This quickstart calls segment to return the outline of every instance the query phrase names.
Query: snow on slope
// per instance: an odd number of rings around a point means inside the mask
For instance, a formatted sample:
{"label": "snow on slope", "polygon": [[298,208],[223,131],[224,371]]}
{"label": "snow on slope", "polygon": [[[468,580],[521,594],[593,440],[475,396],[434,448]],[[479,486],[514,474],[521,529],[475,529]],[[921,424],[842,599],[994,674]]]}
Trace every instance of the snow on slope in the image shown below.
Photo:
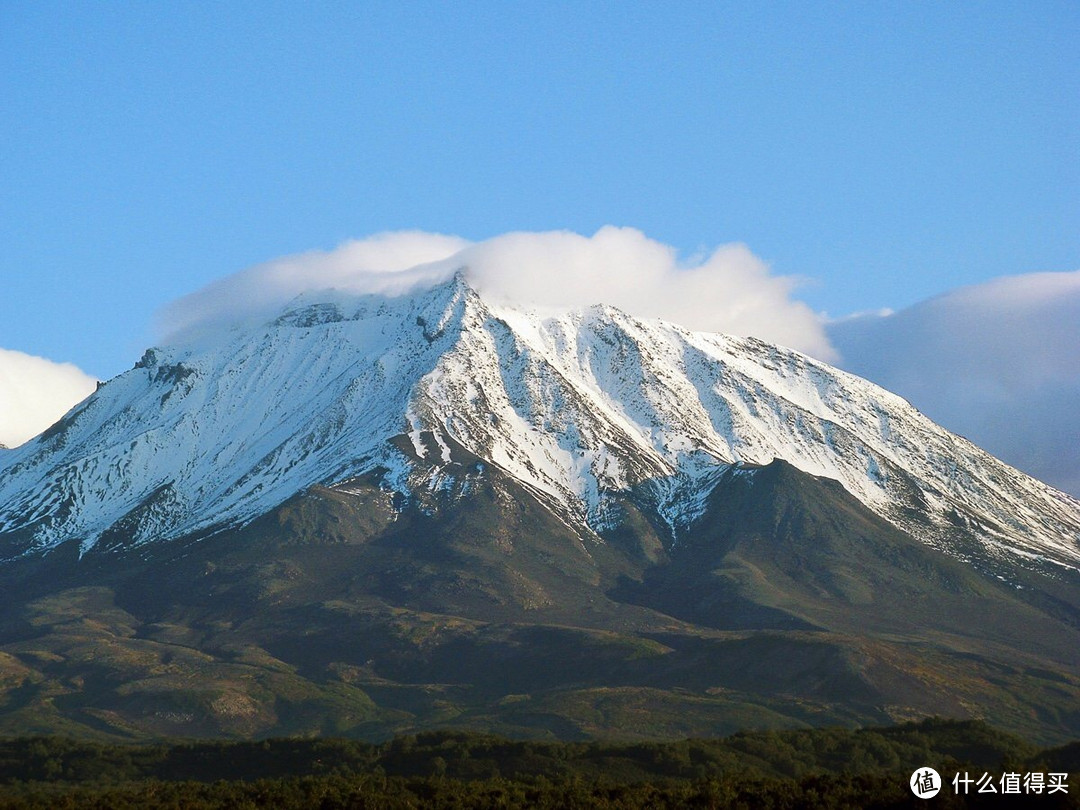
{"label": "snow on slope", "polygon": [[458,277],[442,286],[398,298],[320,293],[301,297],[273,322],[236,329],[223,341],[149,350],[134,369],[112,380],[45,435],[0,457],[0,534],[19,539],[12,552],[42,551],[76,538],[85,550],[113,531],[130,535],[137,544],[249,522],[311,484],[334,484],[377,470],[387,487],[405,495],[447,483],[457,445],[520,480],[567,521],[600,532],[613,520],[612,502],[627,492],[652,506],[672,527],[673,535],[697,514],[713,480],[731,465],[763,465],[778,457],[809,473],[835,478],[872,509],[932,544],[945,546],[958,524],[980,537],[989,552],[1034,555],[1070,565],[1080,564],[1080,503],[1008,467],[926,419],[900,398],[852,375],[761,341],[690,332],[667,323],[642,321],[605,306],[549,317],[488,303]]}

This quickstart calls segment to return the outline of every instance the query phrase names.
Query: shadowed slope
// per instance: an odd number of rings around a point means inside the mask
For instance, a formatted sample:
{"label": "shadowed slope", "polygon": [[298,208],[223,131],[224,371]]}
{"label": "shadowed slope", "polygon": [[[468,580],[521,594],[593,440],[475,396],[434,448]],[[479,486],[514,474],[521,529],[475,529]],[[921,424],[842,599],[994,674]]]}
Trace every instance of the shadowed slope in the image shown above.
{"label": "shadowed slope", "polygon": [[4,567],[1,730],[112,736],[339,733],[377,739],[394,732],[453,725],[525,736],[699,736],[755,728],[884,722],[934,714],[987,717],[1039,739],[1063,739],[1079,730],[1076,629],[1017,598],[1018,590],[921,545],[873,515],[833,482],[814,478],[780,462],[757,470],[735,470],[717,482],[704,514],[674,548],[665,548],[643,505],[625,502],[622,529],[607,540],[577,534],[536,496],[496,469],[463,459],[441,487],[402,505],[373,478],[300,494],[246,528],[199,540],[78,556],[64,550]]}

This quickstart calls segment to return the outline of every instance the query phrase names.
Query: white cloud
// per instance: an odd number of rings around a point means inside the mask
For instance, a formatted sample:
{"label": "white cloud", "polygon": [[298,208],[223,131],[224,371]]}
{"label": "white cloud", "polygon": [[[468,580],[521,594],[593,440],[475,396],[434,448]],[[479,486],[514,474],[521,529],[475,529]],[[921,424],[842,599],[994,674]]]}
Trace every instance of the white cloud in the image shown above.
{"label": "white cloud", "polygon": [[833,354],[817,316],[808,306],[791,298],[796,280],[771,275],[767,265],[742,244],[725,245],[691,263],[679,263],[675,249],[650,239],[637,230],[607,226],[589,238],[569,232],[512,233],[490,239],[463,251],[459,258],[469,269],[471,278],[480,289],[510,300],[553,306],[579,306],[597,303],[609,304],[641,316],[666,319],[693,329],[754,336],[828,358]]}
{"label": "white cloud", "polygon": [[12,350],[0,349],[0,443],[11,448],[23,443],[49,427],[75,405],[95,390],[96,380],[70,363],[58,363],[39,357]]}
{"label": "white cloud", "polygon": [[[215,282],[166,306],[158,316],[158,332],[167,337],[207,327],[227,326],[243,320],[267,316],[301,293],[312,290],[335,289],[364,293],[400,294],[412,286],[429,281],[432,274],[424,271],[424,265],[444,259],[464,249],[469,243],[457,237],[413,231],[378,234],[363,240],[350,241],[331,251],[312,251],[280,258],[245,269]],[[442,276],[441,266],[434,275]]]}
{"label": "white cloud", "polygon": [[840,365],[901,395],[945,427],[963,435],[1009,463],[1065,491],[1080,497],[1080,271],[1064,273],[1039,273],[1003,278],[948,293],[892,314],[860,316],[830,324],[827,332],[842,356]]}
{"label": "white cloud", "polygon": [[590,237],[569,232],[511,233],[473,244],[455,237],[419,232],[388,233],[345,244],[333,251],[305,253],[272,261],[234,274],[168,306],[161,317],[162,332],[175,338],[182,331],[266,315],[303,291],[335,288],[358,292],[399,293],[418,285],[436,283],[463,267],[471,282],[487,295],[524,304],[563,308],[598,303],[610,304],[642,316],[663,318],[694,329],[755,336],[829,359],[833,353],[819,319],[809,307],[791,297],[797,281],[771,275],[768,266],[742,245],[726,245],[693,262],[679,262],[676,250],[632,229],[606,226]]}

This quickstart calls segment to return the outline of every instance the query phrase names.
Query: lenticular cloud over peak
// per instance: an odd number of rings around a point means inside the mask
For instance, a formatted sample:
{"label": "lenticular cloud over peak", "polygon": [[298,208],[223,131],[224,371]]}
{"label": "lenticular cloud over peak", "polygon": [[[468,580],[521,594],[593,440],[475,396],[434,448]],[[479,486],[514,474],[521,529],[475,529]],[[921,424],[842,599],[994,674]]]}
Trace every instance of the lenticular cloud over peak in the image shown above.
{"label": "lenticular cloud over peak", "polygon": [[607,303],[641,317],[666,319],[691,329],[754,336],[830,360],[835,356],[819,318],[807,305],[792,298],[797,280],[772,275],[767,265],[742,244],[725,245],[690,262],[680,261],[676,250],[633,229],[605,226],[590,237],[566,231],[508,233],[473,244],[458,237],[415,231],[384,233],[346,243],[331,251],[313,251],[280,258],[237,272],[167,306],[159,316],[159,333],[167,340],[272,314],[301,293],[324,290],[396,295],[444,281],[459,269],[485,295],[519,305],[561,309]]}

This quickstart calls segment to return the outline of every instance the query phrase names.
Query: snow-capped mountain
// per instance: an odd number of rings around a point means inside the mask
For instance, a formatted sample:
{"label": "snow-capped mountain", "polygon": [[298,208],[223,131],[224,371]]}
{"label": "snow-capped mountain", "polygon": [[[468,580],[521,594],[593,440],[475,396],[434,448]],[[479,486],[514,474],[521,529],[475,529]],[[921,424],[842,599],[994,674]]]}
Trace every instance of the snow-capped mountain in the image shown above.
{"label": "snow-capped mountain", "polygon": [[314,484],[346,490],[358,476],[374,477],[396,503],[416,501],[435,489],[462,496],[489,465],[511,476],[584,536],[600,540],[619,519],[619,500],[631,497],[667,526],[674,543],[702,510],[707,495],[722,473],[754,476],[755,468],[779,458],[810,474],[835,479],[871,510],[930,545],[956,553],[1080,566],[1080,502],[1003,464],[969,442],[935,425],[904,400],[866,381],[792,351],[751,339],[691,332],[669,323],[640,320],[607,306],[548,316],[485,300],[459,275],[443,285],[398,297],[307,294],[272,320],[147,351],[134,368],[110,381],[40,437],[0,455],[0,538],[6,538],[5,557],[44,552],[73,540],[86,552],[106,533],[124,532],[135,545],[244,525]]}

